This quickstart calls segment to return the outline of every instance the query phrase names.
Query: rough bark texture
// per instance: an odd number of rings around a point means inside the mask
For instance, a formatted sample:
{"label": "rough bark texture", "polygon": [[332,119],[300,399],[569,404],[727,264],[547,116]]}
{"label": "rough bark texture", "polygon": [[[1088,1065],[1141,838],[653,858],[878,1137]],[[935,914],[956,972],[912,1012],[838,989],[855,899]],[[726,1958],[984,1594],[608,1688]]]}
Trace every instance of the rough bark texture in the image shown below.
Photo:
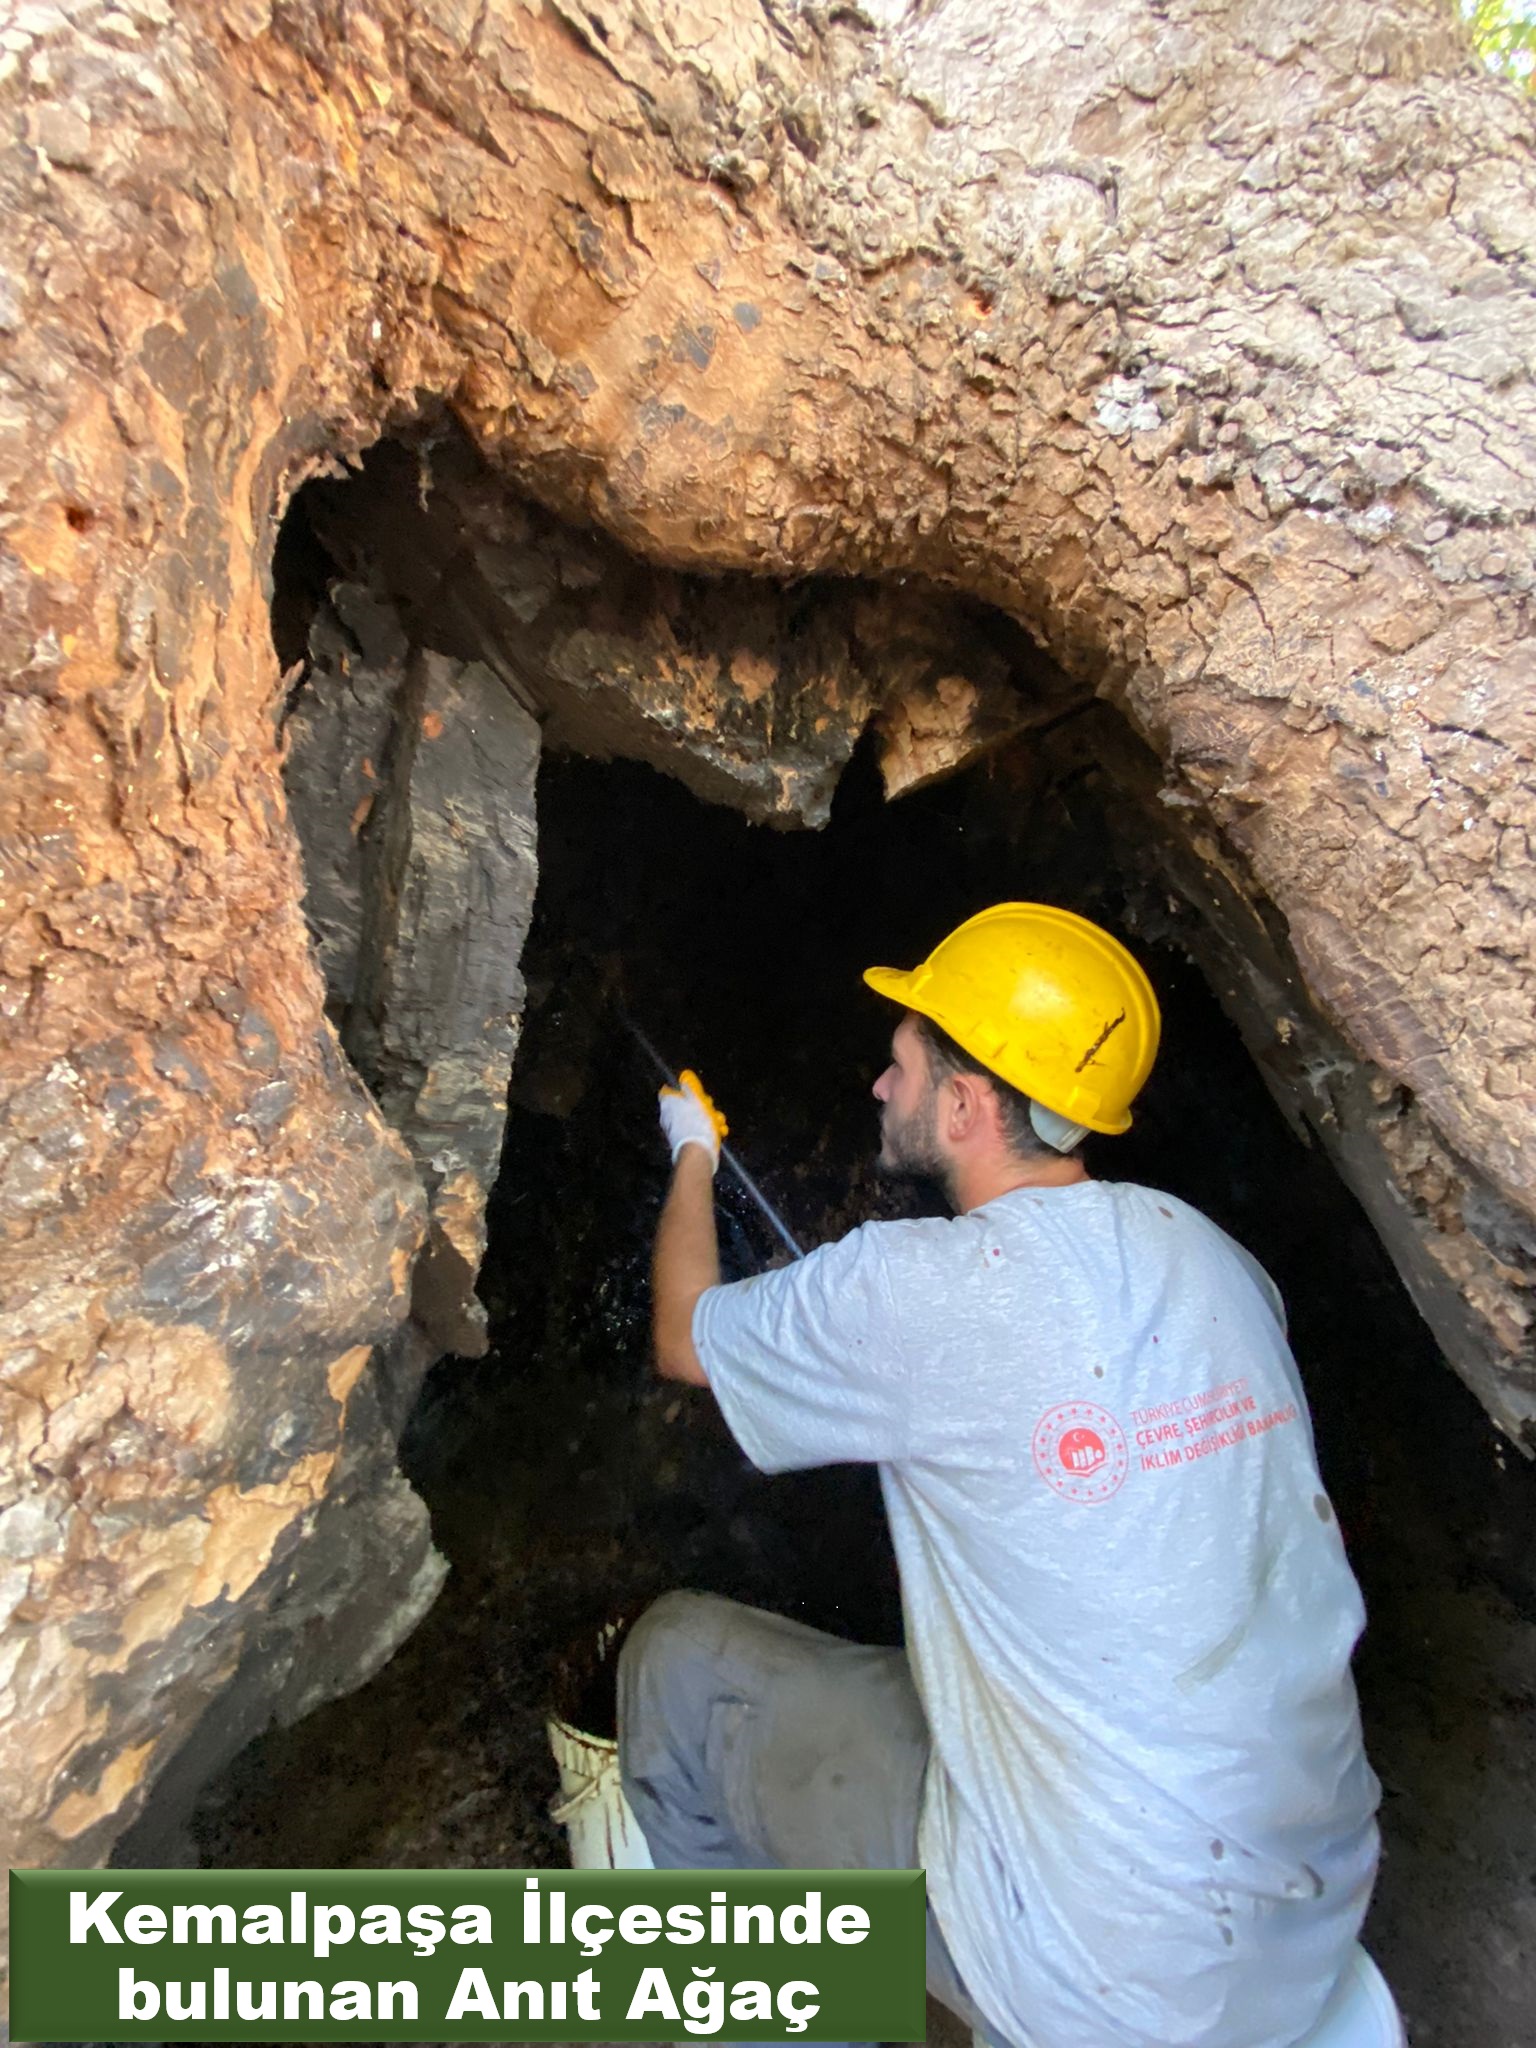
{"label": "rough bark texture", "polygon": [[[824,824],[838,778],[870,721],[888,792],[902,794],[1089,697],[992,612],[919,589],[814,577],[789,588],[756,577],[659,572],[594,531],[576,528],[509,492],[458,432],[437,425],[407,445],[391,440],[369,455],[361,480],[311,485],[304,505],[330,560],[377,582],[413,643],[484,661],[540,720],[545,743],[599,757],[637,757],[667,770],[700,795],[771,823]],[[327,749],[324,775],[340,772],[347,743]]]}
{"label": "rough bark texture", "polygon": [[[1459,1366],[1514,1435],[1536,1414],[1530,1297],[1536,1193],[1536,1008],[1531,1001],[1533,698],[1526,627],[1536,490],[1533,156],[1529,106],[1473,65],[1438,0],[1120,0],[787,10],[760,0],[413,0],[33,0],[0,36],[0,627],[7,876],[0,902],[5,1296],[0,1756],[13,1863],[102,1857],[211,1697],[265,1645],[280,1662],[308,1637],[281,1590],[307,1568],[339,1609],[359,1580],[323,1570],[316,1518],[367,1523],[382,1496],[342,1481],[387,1451],[388,1411],[423,1341],[406,1316],[428,1209],[408,1154],[340,1057],[301,908],[301,867],[279,775],[282,693],[267,611],[275,524],[301,480],[445,403],[505,484],[672,571],[909,577],[1002,607],[1073,680],[1119,706],[1156,755],[1190,890],[1257,958],[1244,1009],[1253,1044],[1394,1221],[1393,1248]],[[754,686],[661,681],[644,659],[580,656],[653,732],[673,688],[708,765]],[[1365,1093],[1309,1071],[1283,987],[1303,997]],[[431,1570],[418,1547],[367,1657],[418,1608]],[[752,775],[815,778],[768,727]],[[396,811],[447,801],[417,747]],[[526,843],[485,823],[481,852],[528,876]],[[526,777],[532,739],[512,721],[507,772]],[[830,763],[855,727],[846,706],[831,720]]]}
{"label": "rough bark texture", "polygon": [[386,1119],[405,1139],[429,1196],[429,1235],[412,1275],[412,1314],[438,1350],[477,1356],[484,1347],[484,1314],[472,1291],[484,1249],[483,1207],[495,1174],[523,989],[518,965],[536,888],[533,788],[539,745],[538,725],[485,666],[414,648],[392,606],[345,582],[332,590],[311,631],[309,671],[285,727],[285,784],[304,855],[307,912],[326,983],[327,1010]]}
{"label": "rough bark texture", "polygon": [[523,989],[518,964],[532,908],[535,880],[533,789],[538,750],[538,727],[485,666],[424,652],[408,667],[389,747],[388,778],[364,845],[365,901],[358,976],[343,1041],[388,1120],[405,1138],[429,1194],[429,1234],[412,1276],[414,1317],[440,1350],[474,1354],[484,1349],[484,1315],[472,1292],[485,1246],[483,1211],[496,1170]]}
{"label": "rough bark texture", "polygon": [[381,600],[363,583],[337,582],[329,591],[307,635],[308,671],[286,717],[284,782],[304,861],[306,918],[326,988],[327,1013],[340,1033],[357,993],[364,924],[364,831],[373,834],[382,820],[379,798],[412,646],[393,605]]}

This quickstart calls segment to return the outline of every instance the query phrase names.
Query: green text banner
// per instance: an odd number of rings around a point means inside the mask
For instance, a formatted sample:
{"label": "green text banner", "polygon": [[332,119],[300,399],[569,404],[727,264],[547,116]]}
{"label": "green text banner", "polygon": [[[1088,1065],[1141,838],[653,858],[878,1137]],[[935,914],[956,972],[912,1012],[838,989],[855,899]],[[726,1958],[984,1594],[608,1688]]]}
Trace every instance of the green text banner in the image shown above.
{"label": "green text banner", "polygon": [[926,1895],[922,1872],[149,1871],[11,1872],[12,2039],[38,2041],[240,2041],[923,2040]]}

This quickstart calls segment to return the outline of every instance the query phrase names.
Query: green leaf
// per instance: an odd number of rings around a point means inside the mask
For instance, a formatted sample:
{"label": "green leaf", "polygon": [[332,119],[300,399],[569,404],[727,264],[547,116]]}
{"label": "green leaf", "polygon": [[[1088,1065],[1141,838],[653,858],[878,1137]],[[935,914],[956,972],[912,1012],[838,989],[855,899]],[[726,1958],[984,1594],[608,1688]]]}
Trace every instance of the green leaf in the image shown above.
{"label": "green leaf", "polygon": [[1488,67],[1510,78],[1529,91],[1536,91],[1536,0],[1459,0],[1459,12],[1469,28],[1473,45]]}

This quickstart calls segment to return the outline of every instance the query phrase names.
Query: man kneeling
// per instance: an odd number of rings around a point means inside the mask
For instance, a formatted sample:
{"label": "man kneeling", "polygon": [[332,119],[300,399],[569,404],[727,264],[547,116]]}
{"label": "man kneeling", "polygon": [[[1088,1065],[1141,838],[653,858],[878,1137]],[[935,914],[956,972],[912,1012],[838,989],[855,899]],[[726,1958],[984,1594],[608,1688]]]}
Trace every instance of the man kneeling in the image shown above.
{"label": "man kneeling", "polygon": [[675,1164],[655,1252],[654,1339],[662,1375],[711,1389],[743,1452],[766,1473],[852,1460],[877,1463],[902,1579],[907,1651],[868,1649],[711,1596],[670,1594],[642,1617],[620,1661],[620,1736],[624,1784],[658,1867],[927,1867],[930,1990],[1002,2048],[1288,2048],[1310,2029],[1349,1960],[1376,1870],[1378,1785],[1365,1759],[1349,1661],[1364,1615],[1317,1465],[1279,1298],[1262,1267],[1211,1222],[1171,1195],[1089,1177],[1074,1150],[1086,1131],[1122,1132],[1157,1051],[1158,1011],[1148,979],[1119,942],[1084,919],[1045,905],[1001,904],[967,921],[913,973],[872,968],[865,979],[903,1007],[877,1095],[885,1168],[940,1178],[954,1217],[867,1224],[786,1269],[720,1286],[712,1198],[720,1121],[698,1088],[664,1091],[661,1114]]}

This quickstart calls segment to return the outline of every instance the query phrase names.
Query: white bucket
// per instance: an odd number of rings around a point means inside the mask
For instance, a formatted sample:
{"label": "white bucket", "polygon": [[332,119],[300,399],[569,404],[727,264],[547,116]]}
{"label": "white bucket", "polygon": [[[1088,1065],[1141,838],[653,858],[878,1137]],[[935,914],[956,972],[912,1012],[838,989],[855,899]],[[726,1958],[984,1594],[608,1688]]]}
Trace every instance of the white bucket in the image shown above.
{"label": "white bucket", "polygon": [[[587,1732],[560,1716],[550,1716],[545,1727],[560,1777],[561,1795],[550,1807],[551,1818],[567,1831],[571,1865],[575,1869],[647,1869],[654,1868],[643,1833],[622,1790],[616,1740]],[[564,1676],[568,1685],[583,1673],[608,1665],[614,1658],[628,1623],[614,1619],[601,1626],[591,1647],[577,1656],[574,1675],[567,1664]],[[571,1706],[579,1698],[579,1686],[556,1704]]]}
{"label": "white bucket", "polygon": [[551,1818],[567,1830],[571,1866],[576,1869],[649,1869],[653,1867],[645,1838],[624,1794],[620,1777],[617,1741],[591,1735],[558,1718],[551,1718],[545,1726],[560,1776],[561,1796],[550,1808]]}

